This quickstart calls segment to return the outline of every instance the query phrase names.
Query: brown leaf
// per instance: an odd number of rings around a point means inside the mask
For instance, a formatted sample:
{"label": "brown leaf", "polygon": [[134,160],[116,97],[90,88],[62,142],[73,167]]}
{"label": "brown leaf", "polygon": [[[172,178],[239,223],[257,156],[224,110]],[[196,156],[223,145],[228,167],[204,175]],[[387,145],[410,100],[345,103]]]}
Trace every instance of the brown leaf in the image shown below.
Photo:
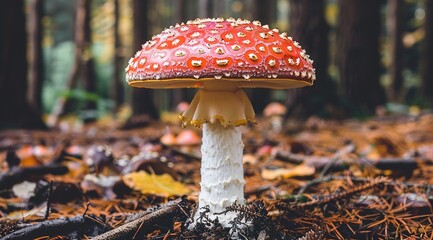
{"label": "brown leaf", "polygon": [[181,183],[176,181],[168,174],[164,174],[160,175],[150,174],[143,171],[133,172],[123,176],[123,180],[126,185],[135,190],[139,191],[144,194],[152,194],[164,196],[175,195],[183,195],[188,193],[191,191]]}
{"label": "brown leaf", "polygon": [[263,169],[261,174],[263,179],[270,180],[272,180],[280,178],[288,178],[304,176],[312,176],[315,172],[315,168],[306,164],[300,164],[293,168],[288,168],[268,169]]}

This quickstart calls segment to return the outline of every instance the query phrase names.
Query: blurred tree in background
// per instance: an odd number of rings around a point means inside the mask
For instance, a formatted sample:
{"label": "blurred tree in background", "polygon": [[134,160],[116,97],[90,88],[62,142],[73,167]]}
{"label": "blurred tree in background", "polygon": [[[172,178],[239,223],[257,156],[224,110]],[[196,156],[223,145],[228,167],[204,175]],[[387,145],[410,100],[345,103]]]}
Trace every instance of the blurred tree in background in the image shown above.
{"label": "blurred tree in background", "polygon": [[118,108],[123,104],[124,100],[124,85],[122,79],[121,81],[121,76],[122,60],[120,52],[121,52],[121,43],[119,34],[120,24],[119,26],[120,20],[120,5],[119,0],[113,0],[113,8],[114,14],[113,12],[114,17],[113,22],[114,53],[113,60],[113,77],[110,94],[111,98],[115,101],[115,107]]}
{"label": "blurred tree in background", "polygon": [[[275,14],[276,10],[276,0],[261,1],[263,0],[255,0],[255,6],[254,12],[253,19],[260,21],[263,24],[271,24],[273,28],[272,23],[276,22]],[[265,107],[270,101],[271,95],[271,89],[252,89],[252,93],[250,95],[251,102],[254,108],[257,113],[261,113]]]}
{"label": "blurred tree in background", "polygon": [[[0,102],[0,129],[7,128],[45,128],[45,124],[41,120],[38,107],[38,103],[29,103],[27,96],[28,85],[27,80],[28,67],[27,58],[27,46],[26,23],[26,17],[24,13],[24,0],[9,0],[2,3],[4,5],[0,9]],[[35,95],[34,100],[39,101]]]}
{"label": "blurred tree in background", "polygon": [[343,90],[346,97],[353,109],[353,114],[372,114],[377,106],[384,104],[386,100],[385,92],[379,81],[382,68],[380,61],[379,44],[381,29],[381,2],[376,0],[350,0],[352,1],[340,0],[340,9],[337,44],[338,66]]}
{"label": "blurred tree in background", "polygon": [[425,32],[424,47],[423,56],[423,67],[422,65],[423,82],[422,86],[423,90],[423,94],[426,100],[433,101],[433,0],[425,0],[425,9],[426,13],[424,26]]}
{"label": "blurred tree in background", "polygon": [[0,92],[1,128],[12,127],[41,127],[40,114],[49,114],[51,122],[56,122],[61,116],[74,115],[83,120],[97,119],[113,113],[125,106],[130,106],[130,118],[126,126],[142,125],[152,118],[158,118],[160,112],[172,110],[179,101],[190,101],[195,91],[191,89],[167,90],[132,89],[126,86],[123,70],[129,59],[151,36],[160,32],[166,27],[198,17],[230,17],[257,20],[281,31],[286,31],[305,48],[315,62],[317,81],[313,87],[288,91],[256,89],[247,90],[258,115],[271,100],[285,102],[295,116],[306,117],[316,114],[323,117],[366,116],[374,113],[378,106],[392,106],[391,102],[431,107],[433,100],[433,76],[432,0],[273,0],[150,0],[146,1],[134,0],[21,0],[9,1],[10,5],[1,9],[1,53]]}
{"label": "blurred tree in background", "polygon": [[82,88],[85,93],[83,101],[83,118],[88,121],[92,121],[96,119],[96,117],[93,113],[96,107],[95,102],[97,98],[96,91],[96,86],[97,82],[95,77],[94,68],[94,57],[90,47],[92,43],[91,38],[92,33],[90,23],[91,25],[91,12],[92,0],[77,0],[75,23],[75,37],[74,41],[75,45],[73,63],[67,79],[65,92],[60,96],[58,97],[57,102],[53,107],[53,112],[49,124],[52,126],[57,126],[59,117],[65,114],[69,109],[73,109],[73,106],[77,105],[76,97],[80,92],[75,91],[80,79],[82,80]]}
{"label": "blurred tree in background", "polygon": [[338,104],[337,92],[337,87],[335,83],[330,77],[328,73],[329,59],[329,37],[330,27],[325,18],[325,10],[326,2],[323,0],[290,0],[290,32],[294,39],[300,42],[302,46],[314,61],[314,66],[316,70],[316,77],[321,81],[316,81],[312,87],[306,88],[290,90],[285,103],[293,109],[289,113],[295,112],[297,116],[310,116],[316,114],[320,114],[324,116],[335,113],[335,109]]}
{"label": "blurred tree in background", "polygon": [[28,79],[27,100],[31,108],[38,112],[42,112],[42,90],[44,75],[44,71],[41,70],[44,69],[42,38],[43,30],[42,26],[43,8],[44,0],[29,0],[28,27],[28,44],[29,48],[28,55],[29,59],[28,60],[29,67],[28,68],[29,72]]}
{"label": "blurred tree in background", "polygon": [[388,0],[388,20],[389,43],[390,47],[389,47],[391,63],[389,69],[392,86],[390,89],[389,98],[394,101],[398,102],[402,101],[404,96],[402,91],[403,86],[404,50],[403,42],[404,24],[404,14],[405,4],[404,0]]}
{"label": "blurred tree in background", "polygon": [[[136,88],[132,88],[132,115],[126,124],[126,128],[142,126],[146,125],[151,118],[157,119],[159,115],[158,111],[155,106],[152,99],[153,93],[152,89]],[[133,49],[136,51],[140,50],[142,45],[143,44],[150,39],[148,15],[152,6],[150,1],[134,0],[132,1],[133,11],[133,34],[134,38]]]}

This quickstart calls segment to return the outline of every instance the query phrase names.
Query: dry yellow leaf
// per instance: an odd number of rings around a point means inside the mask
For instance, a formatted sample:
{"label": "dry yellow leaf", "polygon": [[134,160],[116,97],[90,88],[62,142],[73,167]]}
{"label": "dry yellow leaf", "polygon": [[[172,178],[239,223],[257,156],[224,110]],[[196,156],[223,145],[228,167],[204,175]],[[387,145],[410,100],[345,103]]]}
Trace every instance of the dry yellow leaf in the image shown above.
{"label": "dry yellow leaf", "polygon": [[300,176],[310,176],[314,174],[315,173],[315,169],[313,166],[309,166],[305,164],[301,164],[293,168],[288,168],[268,169],[263,169],[261,174],[263,179],[270,180],[272,180],[280,178],[288,178]]}
{"label": "dry yellow leaf", "polygon": [[191,191],[181,183],[176,181],[168,174],[164,174],[160,175],[150,174],[144,171],[140,171],[138,172],[133,172],[126,175],[122,178],[125,184],[131,188],[135,190],[139,191],[144,194],[153,194],[162,196],[177,195],[182,195],[186,194]]}

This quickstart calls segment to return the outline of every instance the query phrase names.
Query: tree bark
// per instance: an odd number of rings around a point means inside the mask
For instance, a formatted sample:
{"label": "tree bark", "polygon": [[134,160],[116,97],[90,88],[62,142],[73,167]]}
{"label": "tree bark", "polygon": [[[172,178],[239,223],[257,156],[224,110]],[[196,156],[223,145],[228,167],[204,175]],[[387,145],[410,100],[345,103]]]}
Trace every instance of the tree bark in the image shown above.
{"label": "tree bark", "polygon": [[[177,0],[173,2],[175,10],[175,16],[174,14],[175,22],[178,23],[186,22],[190,19],[187,18],[186,7],[186,1],[184,0]],[[170,105],[173,110],[177,105],[179,103],[182,101],[188,101],[186,94],[187,89],[172,89],[172,94],[171,101]]]}
{"label": "tree bark", "polygon": [[[87,12],[86,11],[86,1],[90,0],[78,0],[77,3],[76,14],[75,19],[74,38],[75,44],[73,65],[72,65],[67,81],[66,86],[66,90],[70,91],[77,85],[79,73],[82,68],[82,63],[88,53],[86,53],[85,36],[85,24]],[[70,102],[67,97],[59,97],[56,103],[53,108],[50,118],[48,122],[49,126],[57,126],[59,122],[59,119],[65,112],[67,104]]]}
{"label": "tree bark", "polygon": [[402,37],[403,39],[404,9],[404,0],[388,0],[388,27],[390,43],[390,51],[391,55],[390,57],[391,61],[390,70],[392,86],[390,99],[399,102],[403,101],[403,94],[402,90],[403,84],[403,78],[402,71],[404,67],[404,51]]}
{"label": "tree bark", "polygon": [[[94,68],[94,58],[91,49],[91,42],[92,44],[91,36],[92,32],[91,27],[91,8],[92,0],[79,0],[83,2],[84,6],[83,7],[84,12],[83,35],[84,44],[83,49],[85,54],[82,60],[82,69],[81,69],[84,82],[84,88],[87,93],[96,94],[96,78]],[[87,99],[85,105],[85,110],[90,111],[95,111],[97,103],[94,99],[92,100]],[[94,114],[91,114],[84,120],[89,121],[94,121],[98,117]]]}
{"label": "tree bark", "polygon": [[339,72],[344,94],[352,106],[352,114],[359,115],[372,114],[377,106],[384,104],[386,100],[385,93],[379,81],[381,68],[380,64],[379,45],[379,39],[381,27],[380,10],[380,1],[374,0],[341,0],[337,42],[338,50],[338,63]]}
{"label": "tree bark", "polygon": [[38,112],[42,112],[42,90],[44,74],[43,75],[44,69],[42,50],[42,35],[43,31],[42,27],[43,5],[43,0],[32,0],[28,3],[30,4],[29,11],[30,9],[28,25],[29,41],[29,69],[27,98],[31,108]]}
{"label": "tree bark", "polygon": [[31,108],[27,100],[27,91],[28,85],[27,80],[28,66],[26,57],[27,51],[26,20],[24,12],[24,0],[9,0],[2,2],[3,7],[0,8],[0,100],[0,129],[9,128],[46,128],[40,117],[40,113]]}
{"label": "tree bark", "polygon": [[[130,121],[137,123],[139,127],[141,120],[139,119],[145,119],[148,117],[156,119],[159,117],[158,111],[153,103],[153,99],[152,95],[154,90],[148,89],[142,89],[134,88],[132,95],[132,107],[133,115]],[[148,11],[150,11],[148,4],[148,1],[138,0],[133,0],[133,21],[134,43],[134,51],[140,50],[142,45],[143,44],[150,39],[148,20]]]}
{"label": "tree bark", "polygon": [[287,98],[286,103],[291,110],[290,112],[302,117],[307,117],[313,115],[328,116],[335,113],[330,112],[330,106],[335,107],[338,103],[337,97],[336,84],[332,81],[327,72],[329,55],[329,42],[328,35],[330,30],[325,18],[325,0],[290,0],[290,35],[293,36],[294,40],[298,41],[314,61],[314,67],[316,70],[316,76],[317,80],[312,87],[307,87],[299,89],[291,89]]}
{"label": "tree bark", "polygon": [[212,2],[214,1],[206,0],[198,0],[198,16],[201,18],[205,18],[210,17],[213,11],[212,12],[213,7]]}
{"label": "tree bark", "polygon": [[433,0],[425,0],[425,7],[426,13],[424,26],[425,32],[423,58],[422,68],[423,74],[423,78],[422,91],[424,96],[427,101],[433,102]]}
{"label": "tree bark", "polygon": [[120,74],[124,72],[120,70],[123,69],[122,62],[122,58],[120,55],[121,49],[121,45],[119,33],[119,27],[120,9],[119,0],[114,0],[114,24],[113,28],[114,40],[114,56],[113,63],[114,67],[113,74],[113,82],[112,87],[111,94],[117,109],[120,105],[124,103],[124,85],[125,81],[121,80]]}
{"label": "tree bark", "polygon": [[[264,25],[268,25],[272,24],[275,19],[272,17],[276,11],[273,11],[276,3],[275,0],[263,1],[265,0],[255,0],[255,6],[256,6],[253,18],[259,21]],[[266,89],[256,88],[247,92],[251,92],[250,96],[251,102],[254,108],[257,115],[261,115],[263,111],[266,106],[270,101],[271,97],[271,89]]]}

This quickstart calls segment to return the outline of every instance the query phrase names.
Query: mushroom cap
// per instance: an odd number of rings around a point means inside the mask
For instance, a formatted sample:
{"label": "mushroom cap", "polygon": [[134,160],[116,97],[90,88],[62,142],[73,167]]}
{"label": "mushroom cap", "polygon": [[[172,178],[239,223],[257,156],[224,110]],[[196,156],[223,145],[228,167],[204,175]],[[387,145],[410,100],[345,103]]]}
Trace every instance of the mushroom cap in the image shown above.
{"label": "mushroom cap", "polygon": [[201,143],[201,138],[195,131],[186,129],[186,130],[181,131],[176,138],[176,143],[180,145],[197,145]]}
{"label": "mushroom cap", "polygon": [[277,102],[272,102],[268,104],[263,111],[264,116],[268,117],[275,116],[280,116],[286,114],[287,110],[286,106],[284,104]]}
{"label": "mushroom cap", "polygon": [[260,22],[254,21],[216,18],[218,19],[198,19],[167,28],[161,33],[152,37],[129,61],[126,71],[126,79],[129,85],[134,87],[157,88],[202,88],[205,81],[230,81],[236,83],[237,87],[266,88],[281,89],[294,88],[312,85],[315,79],[315,70],[312,66],[313,62],[299,44],[285,33],[281,33],[276,29],[270,30],[267,25],[262,26]]}

